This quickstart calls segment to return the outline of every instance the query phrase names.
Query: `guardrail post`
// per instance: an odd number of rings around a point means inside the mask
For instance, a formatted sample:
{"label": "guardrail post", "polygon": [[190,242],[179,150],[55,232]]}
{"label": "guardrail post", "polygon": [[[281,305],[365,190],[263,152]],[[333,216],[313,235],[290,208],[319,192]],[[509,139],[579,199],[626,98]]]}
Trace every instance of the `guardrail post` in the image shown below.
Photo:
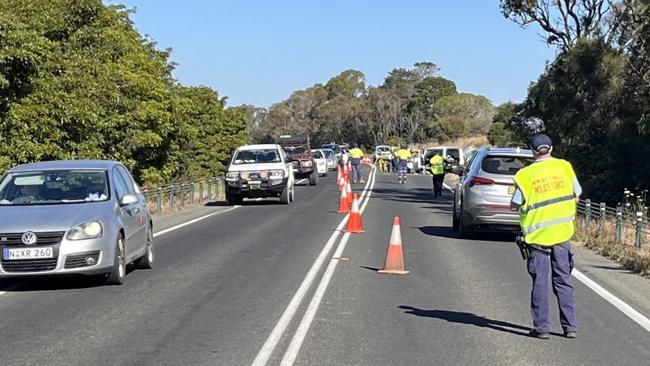
{"label": "guardrail post", "polygon": [[590,226],[591,216],[591,201],[590,199],[586,199],[585,208],[585,224],[588,228]]}
{"label": "guardrail post", "polygon": [[191,188],[190,195],[190,206],[193,206],[195,202],[195,184],[196,183],[192,182],[190,184],[190,190]]}
{"label": "guardrail post", "polygon": [[175,191],[174,193],[175,186],[173,185],[170,186],[169,203],[169,207],[170,211],[174,211],[174,201]]}
{"label": "guardrail post", "polygon": [[600,203],[599,220],[599,235],[603,235],[604,234],[606,219],[607,214],[606,213],[606,204],[603,202]]}
{"label": "guardrail post", "polygon": [[180,190],[180,208],[183,209],[184,209],[185,199],[184,185],[182,184],[181,183]]}
{"label": "guardrail post", "polygon": [[207,183],[207,191],[208,201],[211,201],[212,199],[212,184],[211,180],[208,180]]}
{"label": "guardrail post", "polygon": [[199,205],[203,205],[204,199],[204,182],[199,182]]}
{"label": "guardrail post", "polygon": [[162,188],[158,188],[157,198],[156,209],[156,213],[157,215],[161,215],[162,213],[162,206],[163,196],[163,192]]}
{"label": "guardrail post", "polygon": [[636,224],[635,247],[639,249],[642,247],[643,243],[643,212],[639,211],[636,216]]}
{"label": "guardrail post", "polygon": [[616,209],[616,224],[615,231],[616,239],[617,243],[622,241],[623,221],[623,215],[622,208],[619,204]]}

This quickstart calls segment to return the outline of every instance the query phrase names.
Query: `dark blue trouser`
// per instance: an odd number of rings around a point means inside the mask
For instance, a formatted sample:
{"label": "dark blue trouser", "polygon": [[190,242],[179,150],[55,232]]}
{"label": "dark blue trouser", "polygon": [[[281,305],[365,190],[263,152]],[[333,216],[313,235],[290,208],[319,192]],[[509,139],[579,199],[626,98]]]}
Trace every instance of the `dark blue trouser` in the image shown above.
{"label": "dark blue trouser", "polygon": [[528,263],[528,271],[532,278],[531,305],[531,311],[534,329],[542,334],[550,332],[551,323],[550,296],[551,285],[557,299],[560,312],[560,321],[564,332],[577,330],[577,324],[575,314],[575,306],[574,291],[571,280],[571,272],[573,268],[573,254],[569,241],[551,247],[531,246],[539,250],[531,248]]}
{"label": "dark blue trouser", "polygon": [[400,159],[398,162],[398,179],[400,182],[406,180],[407,172],[408,168],[406,160]]}
{"label": "dark blue trouser", "polygon": [[358,182],[361,180],[360,167],[360,159],[353,158],[351,159],[352,171],[352,179],[354,182]]}

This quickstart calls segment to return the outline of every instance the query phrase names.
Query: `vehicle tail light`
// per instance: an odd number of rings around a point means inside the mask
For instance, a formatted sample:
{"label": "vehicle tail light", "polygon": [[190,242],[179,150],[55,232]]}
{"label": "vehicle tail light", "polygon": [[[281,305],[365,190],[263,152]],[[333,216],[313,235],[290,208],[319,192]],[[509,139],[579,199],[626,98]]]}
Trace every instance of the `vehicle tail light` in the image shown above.
{"label": "vehicle tail light", "polygon": [[476,185],[492,185],[496,183],[494,180],[480,177],[473,177],[469,184],[469,187],[472,187]]}

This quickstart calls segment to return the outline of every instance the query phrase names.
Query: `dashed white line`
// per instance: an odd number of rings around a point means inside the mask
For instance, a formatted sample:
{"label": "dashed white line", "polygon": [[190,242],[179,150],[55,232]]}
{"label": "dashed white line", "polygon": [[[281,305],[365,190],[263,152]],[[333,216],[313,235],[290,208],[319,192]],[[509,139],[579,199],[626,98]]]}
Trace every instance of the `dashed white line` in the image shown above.
{"label": "dashed white line", "polygon": [[452,193],[455,193],[454,189],[453,189],[445,183],[443,181],[443,188],[447,189],[448,190]]}
{"label": "dashed white line", "polygon": [[[278,321],[267,339],[258,353],[252,364],[254,366],[261,366],[265,365],[271,357],[277,345],[280,341],[289,324],[295,316],[301,303],[314,282],[316,276],[322,267],[327,257],[339,236],[350,215],[348,213],[342,220],[329,238],[324,247],[291,300],[289,304]],[[369,179],[362,193],[361,197],[370,197],[367,194],[368,188],[372,189],[371,182],[374,182],[374,168],[372,169],[373,179]]]}

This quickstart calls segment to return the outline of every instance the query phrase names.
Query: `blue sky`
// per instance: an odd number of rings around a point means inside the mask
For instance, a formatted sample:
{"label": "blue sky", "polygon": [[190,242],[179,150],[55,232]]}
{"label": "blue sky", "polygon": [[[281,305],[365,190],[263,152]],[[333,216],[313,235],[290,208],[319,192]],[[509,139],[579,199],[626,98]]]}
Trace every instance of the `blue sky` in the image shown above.
{"label": "blue sky", "polygon": [[441,67],[440,75],[456,82],[459,91],[485,95],[496,104],[510,100],[519,101],[524,100],[529,84],[542,73],[546,62],[553,59],[555,52],[542,42],[535,27],[525,30],[503,18],[499,11],[499,0],[403,0],[399,1],[367,0],[213,0],[106,0],[110,4],[120,3],[138,10],[132,17],[141,33],[150,35],[161,48],[173,48],[172,60],[178,64],[173,76],[185,85],[209,85],[228,98],[228,105],[252,104],[267,107],[286,98],[295,90],[306,88],[316,83],[325,83],[330,78],[347,69],[356,69],[364,72],[368,84],[380,85],[390,70],[400,67],[407,68],[419,61],[431,61]]}

